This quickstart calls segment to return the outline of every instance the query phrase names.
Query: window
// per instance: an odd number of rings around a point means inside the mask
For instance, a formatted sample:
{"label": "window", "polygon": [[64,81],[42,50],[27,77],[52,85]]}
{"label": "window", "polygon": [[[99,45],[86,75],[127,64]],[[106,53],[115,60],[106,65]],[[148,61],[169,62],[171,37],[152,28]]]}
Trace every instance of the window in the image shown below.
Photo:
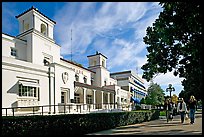
{"label": "window", "polygon": [[43,53],[44,59],[43,57],[43,62],[44,66],[48,66],[49,64],[53,62],[53,56],[49,55],[50,54]]}
{"label": "window", "polygon": [[78,83],[79,80],[79,74],[75,74],[75,78]]}
{"label": "window", "polygon": [[105,87],[107,83],[105,80],[104,83]]}
{"label": "window", "polygon": [[76,94],[75,92],[74,97],[74,103],[80,103],[80,99],[79,94]]}
{"label": "window", "polygon": [[87,83],[87,78],[88,77],[84,76],[84,83]]}
{"label": "window", "polygon": [[95,78],[91,77],[91,85],[93,85],[94,79]]}
{"label": "window", "polygon": [[65,103],[65,92],[61,92],[61,103]]}
{"label": "window", "polygon": [[92,95],[87,95],[87,104],[92,104]]}
{"label": "window", "polygon": [[93,66],[96,66],[96,61],[94,61],[93,64]]}
{"label": "window", "polygon": [[15,48],[11,48],[11,56],[17,57],[17,50]]}
{"label": "window", "polygon": [[39,88],[38,87],[26,86],[22,85],[24,84],[19,84],[19,96],[22,97],[37,97],[37,91],[39,91]]}
{"label": "window", "polygon": [[105,67],[105,62],[106,61],[102,60],[102,66]]}
{"label": "window", "polygon": [[45,24],[41,24],[41,33],[46,36],[47,36],[47,28]]}
{"label": "window", "polygon": [[29,24],[28,23],[24,25],[24,29],[25,31],[29,29]]}

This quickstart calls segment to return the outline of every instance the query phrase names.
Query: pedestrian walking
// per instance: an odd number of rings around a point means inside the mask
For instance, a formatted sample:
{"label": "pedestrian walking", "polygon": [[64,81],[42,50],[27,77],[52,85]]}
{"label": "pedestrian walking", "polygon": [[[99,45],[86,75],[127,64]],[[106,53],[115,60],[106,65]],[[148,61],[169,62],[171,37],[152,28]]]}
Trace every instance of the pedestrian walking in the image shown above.
{"label": "pedestrian walking", "polygon": [[183,98],[181,98],[180,97],[179,102],[177,106],[177,112],[179,112],[181,117],[181,123],[184,123],[185,114],[187,113],[187,107],[186,103],[185,103]]}
{"label": "pedestrian walking", "polygon": [[189,107],[189,112],[190,124],[194,124],[195,120],[195,113],[196,109],[197,101],[193,95],[191,95],[188,103]]}
{"label": "pedestrian walking", "polygon": [[166,99],[165,105],[166,115],[167,122],[170,122],[168,121],[173,119],[173,111],[172,107],[173,109],[172,104],[170,100],[171,99]]}

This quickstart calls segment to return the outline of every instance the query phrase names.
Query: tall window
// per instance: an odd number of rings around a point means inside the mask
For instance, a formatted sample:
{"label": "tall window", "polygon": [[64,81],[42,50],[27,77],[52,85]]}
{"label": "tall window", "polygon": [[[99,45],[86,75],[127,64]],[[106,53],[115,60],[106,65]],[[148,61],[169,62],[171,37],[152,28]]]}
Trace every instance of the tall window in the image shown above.
{"label": "tall window", "polygon": [[41,24],[41,33],[46,36],[47,36],[47,28],[45,24]]}
{"label": "tall window", "polygon": [[17,50],[15,48],[11,47],[11,56],[17,57]]}
{"label": "tall window", "polygon": [[105,67],[105,62],[106,61],[102,60],[102,66]]}
{"label": "tall window", "polygon": [[74,96],[74,103],[80,103],[80,99],[79,94],[75,93]]}
{"label": "tall window", "polygon": [[61,103],[65,103],[65,92],[61,92]]}
{"label": "tall window", "polygon": [[75,79],[78,83],[79,79],[79,75],[77,74],[75,74]]}
{"label": "tall window", "polygon": [[87,95],[87,104],[92,104],[92,95]]}
{"label": "tall window", "polygon": [[87,82],[87,78],[88,77],[84,76],[84,81],[85,85]]}
{"label": "tall window", "polygon": [[93,65],[96,66],[96,61],[94,59]]}
{"label": "tall window", "polygon": [[24,29],[25,31],[29,29],[29,24],[27,22],[24,26]]}
{"label": "tall window", "polygon": [[93,85],[94,79],[95,78],[91,77],[91,85]]}

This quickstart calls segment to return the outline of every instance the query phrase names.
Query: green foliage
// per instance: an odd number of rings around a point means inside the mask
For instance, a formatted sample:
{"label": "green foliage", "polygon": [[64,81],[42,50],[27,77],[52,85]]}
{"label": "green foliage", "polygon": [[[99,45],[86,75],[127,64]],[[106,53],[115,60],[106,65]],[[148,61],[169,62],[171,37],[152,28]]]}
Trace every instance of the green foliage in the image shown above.
{"label": "green foliage", "polygon": [[151,82],[149,88],[147,90],[148,94],[145,99],[146,104],[151,105],[157,106],[158,105],[162,105],[165,99],[164,98],[164,90],[162,89],[161,88],[157,83],[153,84],[155,83]]}
{"label": "green foliage", "polygon": [[140,123],[145,121],[154,120],[159,118],[159,111],[157,110],[152,110],[150,111],[139,111],[123,112],[103,113],[81,114],[56,115],[42,116],[32,116],[10,117],[2,117],[2,135],[10,136],[27,135],[79,135],[83,135],[85,134],[99,131],[113,128],[130,124]]}
{"label": "green foliage", "polygon": [[160,116],[166,116],[166,111],[160,111]]}
{"label": "green foliage", "polygon": [[186,78],[181,82],[184,87],[184,92],[189,95],[185,95],[188,96],[194,92],[193,94],[196,98],[200,98],[202,81],[202,66],[201,62],[202,40],[202,18],[200,2],[196,1],[187,2],[161,2],[160,4],[163,8],[163,10],[160,14],[158,19],[156,19],[152,27],[148,27],[146,31],[146,35],[143,39],[145,44],[149,45],[146,50],[150,53],[147,56],[147,63],[142,66],[143,71],[144,69],[143,77],[149,82],[153,77],[159,73],[165,73],[173,71],[175,76],[179,75],[179,77]]}
{"label": "green foliage", "polygon": [[145,98],[142,98],[140,102],[140,104],[146,104],[146,102]]}

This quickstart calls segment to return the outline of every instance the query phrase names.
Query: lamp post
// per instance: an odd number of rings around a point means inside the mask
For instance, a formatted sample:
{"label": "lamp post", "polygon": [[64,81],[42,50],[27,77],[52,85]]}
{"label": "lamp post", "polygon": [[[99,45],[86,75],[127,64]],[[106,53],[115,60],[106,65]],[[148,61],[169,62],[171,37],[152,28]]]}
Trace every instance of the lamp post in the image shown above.
{"label": "lamp post", "polygon": [[170,87],[166,88],[166,92],[170,92],[170,100],[171,98],[171,92],[176,90],[175,89],[172,85],[173,84],[169,84],[169,86]]}

